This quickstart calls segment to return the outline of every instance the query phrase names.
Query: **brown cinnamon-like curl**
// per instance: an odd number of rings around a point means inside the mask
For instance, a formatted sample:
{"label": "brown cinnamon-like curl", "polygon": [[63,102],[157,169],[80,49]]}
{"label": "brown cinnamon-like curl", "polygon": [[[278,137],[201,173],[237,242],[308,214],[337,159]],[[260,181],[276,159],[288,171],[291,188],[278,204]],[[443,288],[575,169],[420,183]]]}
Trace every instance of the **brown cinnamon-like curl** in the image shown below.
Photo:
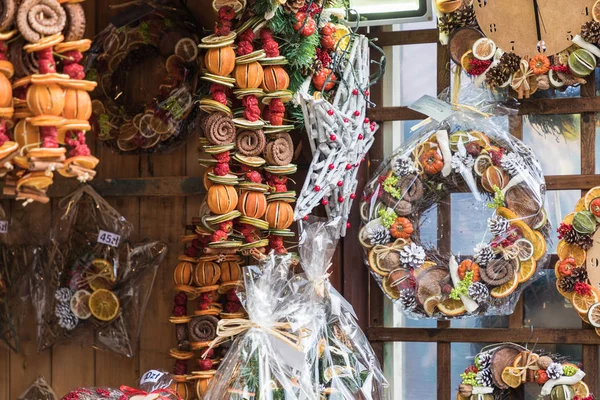
{"label": "brown cinnamon-like curl", "polygon": [[84,37],[86,25],[86,20],[85,13],[81,4],[82,3],[66,3],[62,4],[67,16],[67,21],[63,33],[66,41],[76,41],[81,39]]}
{"label": "brown cinnamon-like curl", "polygon": [[414,175],[408,175],[401,178],[400,179],[397,185],[399,187],[402,194],[402,199],[411,203],[420,199],[421,199],[424,194],[424,190],[423,185],[421,180],[418,176]]}
{"label": "brown cinnamon-like curl", "polygon": [[192,319],[189,324],[189,336],[191,341],[198,342],[202,342],[209,341],[213,340],[216,336],[216,331],[218,322],[217,318],[211,315],[200,315],[202,316],[197,316]]}
{"label": "brown cinnamon-like curl", "polygon": [[205,119],[204,126],[204,133],[207,139],[211,144],[218,145],[231,143],[235,140],[236,131],[235,126],[231,117],[224,113],[217,112],[211,114]]}
{"label": "brown cinnamon-like curl", "polygon": [[9,27],[13,24],[15,17],[17,6],[17,0],[5,0],[0,3],[0,32],[7,31]]}
{"label": "brown cinnamon-like curl", "polygon": [[18,8],[17,17],[17,26],[22,36],[28,41],[32,43],[36,43],[44,36],[50,36],[62,32],[66,23],[66,12],[56,0],[24,0]]}
{"label": "brown cinnamon-like curl", "polygon": [[261,154],[265,149],[266,141],[265,136],[262,130],[243,130],[238,133],[236,140],[236,145],[237,149],[242,155],[249,156],[257,156]]}
{"label": "brown cinnamon-like curl", "polygon": [[293,158],[293,141],[288,133],[280,133],[275,136],[275,140],[268,143],[265,150],[265,159],[270,165],[283,166],[290,164]]}
{"label": "brown cinnamon-like curl", "polygon": [[502,258],[490,261],[487,267],[480,269],[480,274],[483,281],[492,286],[498,286],[502,285],[506,283],[512,279],[515,273],[515,267],[514,260],[506,260]]}

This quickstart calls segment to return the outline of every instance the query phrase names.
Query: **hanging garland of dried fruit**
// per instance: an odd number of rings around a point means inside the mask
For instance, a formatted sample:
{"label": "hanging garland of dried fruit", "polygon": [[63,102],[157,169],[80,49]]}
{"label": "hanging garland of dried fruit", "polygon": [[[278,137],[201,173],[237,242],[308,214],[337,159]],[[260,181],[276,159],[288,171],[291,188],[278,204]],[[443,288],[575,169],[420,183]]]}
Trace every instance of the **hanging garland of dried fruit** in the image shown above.
{"label": "hanging garland of dried fruit", "polygon": [[[96,83],[84,79],[83,67],[80,63],[83,57],[82,53],[90,49],[90,41],[82,39],[85,28],[85,17],[81,4],[67,3],[61,4],[54,0],[27,0],[19,3],[16,13],[6,12],[0,26],[7,27],[15,24],[20,36],[8,54],[12,62],[7,62],[6,45],[2,46],[2,62],[7,71],[15,71],[21,78],[14,82],[14,125],[13,130],[14,142],[8,140],[5,123],[1,124],[3,155],[3,172],[7,175],[4,193],[28,202],[37,201],[45,203],[49,201],[46,192],[52,184],[55,170],[65,177],[75,177],[82,182],[93,179],[98,159],[92,156],[86,142],[85,132],[90,130],[89,119],[92,113],[91,99],[88,93],[96,87]],[[11,37],[16,31],[4,35],[4,39]],[[10,95],[10,91],[7,87],[3,93]],[[5,110],[11,106],[4,102]]]}
{"label": "hanging garland of dried fruit", "polygon": [[447,44],[452,60],[474,78],[477,83],[486,85],[492,89],[510,88],[521,98],[527,98],[538,90],[556,89],[561,91],[586,82],[585,78],[595,70],[600,53],[600,3],[595,0],[562,0],[525,2],[517,5],[511,2],[459,0],[436,0],[441,44]]}
{"label": "hanging garland of dried fruit", "polygon": [[539,393],[539,398],[549,398],[553,400],[593,400],[594,396],[590,392],[589,388],[583,380],[586,374],[579,366],[569,361],[564,357],[532,350],[514,343],[503,343],[485,347],[475,356],[473,365],[469,366],[460,376],[462,380],[457,393],[457,400],[493,400],[499,398],[511,398],[514,394],[514,390],[526,384],[531,384],[535,383],[540,386]]}
{"label": "hanging garland of dried fruit", "polygon": [[589,190],[577,203],[574,212],[565,216],[558,230],[560,240],[557,247],[557,252],[559,259],[555,266],[556,286],[560,294],[570,301],[574,308],[582,319],[596,328],[596,332],[600,335],[600,276],[596,270],[600,262],[600,250],[596,244],[600,239],[599,227],[600,215],[600,187],[596,187]]}

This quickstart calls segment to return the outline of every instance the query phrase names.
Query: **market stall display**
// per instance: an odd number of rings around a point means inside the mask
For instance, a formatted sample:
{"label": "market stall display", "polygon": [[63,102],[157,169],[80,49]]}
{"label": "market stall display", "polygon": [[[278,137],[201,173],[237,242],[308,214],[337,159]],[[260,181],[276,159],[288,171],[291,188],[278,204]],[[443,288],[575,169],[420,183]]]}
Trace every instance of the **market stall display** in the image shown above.
{"label": "market stall display", "polygon": [[600,275],[597,274],[596,269],[600,258],[597,244],[599,235],[598,223],[600,215],[600,187],[593,187],[577,203],[573,212],[566,215],[557,230],[559,241],[557,247],[558,260],[554,268],[556,279],[556,287],[560,294],[570,301],[575,310],[583,320],[596,328],[596,332],[600,334]]}
{"label": "market stall display", "polygon": [[190,125],[198,115],[194,103],[199,66],[198,35],[199,29],[191,16],[179,2],[171,1],[147,6],[152,8],[140,18],[110,25],[97,35],[92,45],[91,54],[87,61],[87,76],[96,81],[99,85],[93,93],[93,130],[102,143],[124,154],[161,153],[169,151],[184,143],[190,129]]}
{"label": "market stall display", "polygon": [[160,242],[149,242],[138,244],[128,242],[133,227],[113,208],[89,186],[84,186],[60,201],[61,213],[51,235],[51,244],[45,248],[45,254],[34,267],[30,285],[32,302],[36,310],[38,350],[43,350],[60,343],[71,342],[78,339],[89,340],[93,335],[95,348],[110,351],[130,357],[134,355],[135,342],[139,336],[146,305],[150,296],[158,267],[166,255],[166,245]]}
{"label": "market stall display", "polygon": [[[366,262],[373,275],[386,294],[410,317],[443,319],[474,315],[506,315],[511,313],[524,287],[530,283],[548,260],[546,252],[550,231],[545,208],[545,184],[541,169],[531,149],[504,131],[500,124],[474,110],[458,109],[440,124],[432,120],[421,125],[411,141],[395,151],[366,186],[360,209],[364,224],[359,233],[359,239],[365,251]],[[468,221],[450,216],[468,210],[471,217]],[[435,226],[431,226],[432,214],[441,208],[445,211],[433,219]],[[459,253],[454,248],[463,249],[472,247]]]}
{"label": "market stall display", "polygon": [[593,400],[594,398],[583,378],[587,375],[581,368],[564,357],[530,349],[514,343],[502,343],[485,347],[475,356],[473,365],[469,366],[461,375],[462,381],[458,389],[457,400],[492,400],[504,396],[510,396],[512,391],[528,383],[535,383],[540,385],[539,398],[544,398],[570,400]]}
{"label": "market stall display", "polygon": [[600,57],[600,22],[595,0],[558,0],[550,2],[525,2],[516,7],[513,3],[499,2],[484,2],[436,0],[440,41],[448,47],[452,60],[480,83],[492,89],[511,88],[521,98],[527,98],[537,91],[551,89],[562,90],[585,83],[588,76],[593,73]]}

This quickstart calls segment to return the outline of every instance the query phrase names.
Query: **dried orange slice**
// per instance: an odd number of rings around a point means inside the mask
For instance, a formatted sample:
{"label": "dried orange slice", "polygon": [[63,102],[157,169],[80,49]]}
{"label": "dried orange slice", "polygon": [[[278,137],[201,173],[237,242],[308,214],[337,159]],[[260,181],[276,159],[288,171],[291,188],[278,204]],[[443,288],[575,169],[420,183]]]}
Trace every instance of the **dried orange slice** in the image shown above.
{"label": "dried orange slice", "polygon": [[594,303],[589,309],[587,316],[588,319],[590,324],[596,328],[600,328],[600,303]]}
{"label": "dried orange slice", "polygon": [[580,313],[588,313],[589,309],[596,303],[600,300],[596,291],[592,291],[590,295],[582,295],[576,292],[572,293],[571,302],[576,311]]}
{"label": "dried orange slice", "polygon": [[575,207],[574,211],[575,213],[586,210],[585,205],[585,197],[581,197],[576,204]]}
{"label": "dried orange slice", "polygon": [[416,279],[421,273],[425,272],[429,268],[437,266],[438,265],[434,262],[430,261],[425,261],[420,267],[414,270],[414,274]]}
{"label": "dried orange slice", "polygon": [[529,280],[534,274],[536,270],[536,261],[532,258],[525,261],[521,261],[519,266],[518,277],[518,282],[523,283]]}
{"label": "dried orange slice", "polygon": [[86,279],[89,285],[92,290],[105,289],[112,289],[114,285],[115,281],[115,277],[113,267],[111,263],[106,260],[100,259],[94,259],[92,262],[92,267],[86,274]]}
{"label": "dried orange slice", "polygon": [[467,50],[469,51],[465,52],[461,58],[460,62],[462,67],[465,71],[469,71],[471,67],[470,62],[475,58],[473,54],[472,50]]}
{"label": "dried orange slice", "polygon": [[126,58],[127,54],[127,53],[123,51],[116,54],[109,60],[108,64],[108,68],[110,73],[114,73],[115,71],[119,66],[122,61]]}
{"label": "dried orange slice", "polygon": [[565,243],[557,249],[557,253],[560,260],[563,260],[572,256],[575,260],[577,265],[580,266],[584,264],[586,260],[586,251],[580,247],[574,244]]}
{"label": "dried orange slice", "polygon": [[[600,0],[597,0],[594,4],[592,10],[592,14],[594,21],[599,22],[600,22]],[[587,396],[582,396],[585,397]]]}
{"label": "dried orange slice", "polygon": [[589,397],[590,393],[590,391],[588,386],[585,382],[581,381],[578,382],[572,385],[572,387],[575,391],[576,398],[577,397],[584,399],[583,398]]}
{"label": "dried orange slice", "polygon": [[139,125],[137,125],[137,127],[139,131],[142,135],[143,136],[147,138],[151,138],[157,135],[157,133],[153,128],[151,124],[151,120],[155,117],[153,113],[147,113],[142,116],[139,121]]}
{"label": "dried orange slice", "polygon": [[171,124],[164,121],[159,116],[155,115],[153,115],[150,121],[150,127],[156,132],[161,135],[169,134],[169,137],[173,132],[173,127]]}
{"label": "dried orange slice", "polygon": [[574,212],[568,214],[564,217],[562,222],[565,224],[572,224],[576,213]]}
{"label": "dried orange slice", "polygon": [[138,130],[135,125],[131,122],[127,122],[122,125],[119,129],[119,139],[124,140],[124,141],[131,140],[138,132]]}
{"label": "dried orange slice", "polygon": [[519,283],[519,274],[514,274],[512,279],[506,283],[500,286],[493,288],[490,292],[491,296],[495,298],[503,298],[508,296],[515,291]]}
{"label": "dried orange slice", "polygon": [[132,151],[138,148],[138,145],[131,140],[126,140],[118,139],[117,142],[118,148],[122,151],[126,152],[128,151]]}
{"label": "dried orange slice", "polygon": [[[530,353],[530,356],[528,353],[527,357],[529,358],[533,365],[535,365],[536,364],[538,359],[539,359],[539,355],[535,353]],[[520,367],[521,365],[522,353],[521,353],[514,359],[513,366],[514,367]]]}
{"label": "dried orange slice", "polygon": [[44,190],[51,186],[53,182],[52,175],[48,176],[42,171],[38,172],[33,172],[26,175],[17,181],[16,189],[18,190],[22,186],[29,187],[38,190]]}
{"label": "dried orange slice", "polygon": [[518,215],[511,210],[505,207],[500,207],[496,209],[496,214],[510,221],[513,220],[517,220],[519,219]]}
{"label": "dried orange slice", "polygon": [[197,44],[193,39],[189,38],[181,38],[176,44],[174,49],[174,53],[179,56],[183,58],[186,62],[190,62],[195,60],[198,55],[198,48]]}
{"label": "dried orange slice", "polygon": [[536,240],[534,243],[534,248],[533,259],[537,261],[541,259],[546,253],[547,249],[547,246],[546,241],[543,235],[538,231],[533,231],[536,238]]}
{"label": "dried orange slice", "polygon": [[521,374],[519,369],[514,367],[505,367],[502,373],[501,377],[503,382],[507,385],[512,388],[518,388],[521,384]]}
{"label": "dried orange slice", "polygon": [[81,289],[77,291],[71,298],[70,303],[70,308],[74,315],[79,319],[84,320],[88,319],[92,315],[89,306],[89,298],[91,294],[86,290]]}
{"label": "dried orange slice", "polygon": [[517,255],[520,261],[525,261],[529,260],[533,257],[534,253],[534,244],[528,240],[523,238],[520,238],[514,242],[514,247],[518,250]]}
{"label": "dried orange slice", "polygon": [[452,317],[460,315],[465,313],[466,309],[462,301],[458,300],[450,299],[450,298],[445,300],[437,305],[438,310],[444,315]]}
{"label": "dried orange slice", "polygon": [[89,299],[89,309],[94,317],[101,321],[111,321],[117,316],[120,309],[119,301],[116,295],[112,291],[104,289],[98,289],[92,293]]}
{"label": "dried orange slice", "polygon": [[432,296],[425,300],[423,307],[428,316],[432,316],[435,311],[436,307],[440,304],[440,300],[439,296]]}
{"label": "dried orange slice", "polygon": [[244,5],[241,1],[237,0],[213,0],[213,10],[218,13],[219,9],[226,6],[230,6],[236,14],[237,13],[239,12],[243,9]]}

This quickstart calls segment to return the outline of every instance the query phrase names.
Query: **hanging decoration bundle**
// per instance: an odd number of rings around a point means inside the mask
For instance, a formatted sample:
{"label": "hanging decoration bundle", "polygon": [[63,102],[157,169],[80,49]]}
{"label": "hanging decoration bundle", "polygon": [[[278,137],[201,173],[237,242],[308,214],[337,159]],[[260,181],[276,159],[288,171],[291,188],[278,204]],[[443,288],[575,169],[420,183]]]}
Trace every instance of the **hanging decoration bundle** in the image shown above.
{"label": "hanging decoration bundle", "polygon": [[513,343],[502,343],[485,347],[475,356],[473,365],[469,366],[461,375],[462,381],[458,389],[457,400],[492,400],[506,396],[510,396],[514,390],[528,383],[535,383],[540,385],[539,398],[549,398],[553,400],[593,400],[594,398],[583,379],[586,374],[580,367],[563,357],[538,351],[534,351]]}
{"label": "hanging decoration bundle", "polygon": [[[0,159],[0,172],[5,178],[4,194],[15,197],[28,203],[34,201],[45,203],[49,201],[46,192],[53,182],[54,171],[66,177],[74,177],[83,182],[93,179],[98,159],[92,156],[84,134],[90,129],[89,119],[92,113],[91,99],[88,93],[96,87],[96,83],[84,79],[83,67],[80,63],[84,52],[90,48],[90,41],[82,39],[85,29],[85,15],[80,3],[60,3],[54,0],[29,0],[12,7],[7,6],[1,24],[0,68],[3,73],[0,81],[4,82],[3,97],[0,102]],[[14,77],[18,78],[11,85],[9,79]],[[15,31],[6,31],[14,25]],[[11,128],[13,140],[9,136]]]}

